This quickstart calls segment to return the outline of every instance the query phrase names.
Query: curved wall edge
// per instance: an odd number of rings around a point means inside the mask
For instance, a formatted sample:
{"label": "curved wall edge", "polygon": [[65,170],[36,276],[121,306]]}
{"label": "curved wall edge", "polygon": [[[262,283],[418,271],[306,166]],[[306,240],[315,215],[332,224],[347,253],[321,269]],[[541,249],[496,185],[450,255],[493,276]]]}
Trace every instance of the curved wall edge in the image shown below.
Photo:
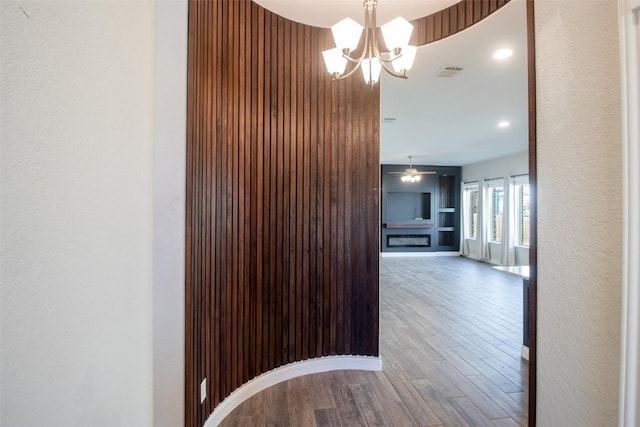
{"label": "curved wall edge", "polygon": [[382,361],[381,357],[365,356],[327,356],[298,362],[293,362],[267,372],[249,381],[233,392],[218,405],[205,423],[205,427],[214,427],[220,424],[225,417],[246,400],[269,387],[296,377],[318,373],[342,370],[382,371]]}

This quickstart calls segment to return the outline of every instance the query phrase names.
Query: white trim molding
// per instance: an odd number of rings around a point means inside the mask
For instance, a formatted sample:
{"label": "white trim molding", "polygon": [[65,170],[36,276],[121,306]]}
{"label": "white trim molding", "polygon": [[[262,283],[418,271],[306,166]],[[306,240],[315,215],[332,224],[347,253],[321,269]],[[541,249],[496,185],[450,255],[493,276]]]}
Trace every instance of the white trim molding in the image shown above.
{"label": "white trim molding", "polygon": [[415,257],[430,257],[453,256],[460,256],[460,252],[456,251],[435,251],[433,252],[381,252],[380,255],[382,258],[386,258]]}
{"label": "white trim molding", "polygon": [[525,360],[529,361],[529,347],[524,345],[522,345],[521,348],[521,358]]}
{"label": "white trim molding", "polygon": [[624,223],[623,240],[623,290],[620,389],[619,416],[618,427],[630,427],[640,425],[640,275],[638,263],[640,256],[640,96],[640,57],[638,53],[640,49],[640,0],[624,0],[619,2],[619,13],[622,97],[623,173]]}
{"label": "white trim molding", "polygon": [[291,363],[267,372],[251,380],[237,389],[224,399],[215,409],[205,423],[205,427],[217,427],[229,413],[243,402],[260,391],[287,380],[301,376],[324,372],[342,370],[382,371],[382,361],[380,357],[366,356],[347,356],[329,356]]}

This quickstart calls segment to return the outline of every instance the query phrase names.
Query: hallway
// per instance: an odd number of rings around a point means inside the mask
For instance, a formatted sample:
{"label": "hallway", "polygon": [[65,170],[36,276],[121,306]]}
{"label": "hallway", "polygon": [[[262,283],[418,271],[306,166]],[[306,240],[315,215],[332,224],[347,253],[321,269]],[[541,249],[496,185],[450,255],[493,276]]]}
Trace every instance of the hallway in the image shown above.
{"label": "hallway", "polygon": [[490,265],[456,257],[426,257],[422,258],[382,258],[380,265],[380,343],[383,372],[341,371],[310,375],[281,383],[254,396],[233,411],[223,422],[223,426],[303,425],[344,426],[362,425],[419,426],[524,426],[527,422],[527,364],[520,360],[520,348],[522,337],[522,283],[519,279],[494,270]]}

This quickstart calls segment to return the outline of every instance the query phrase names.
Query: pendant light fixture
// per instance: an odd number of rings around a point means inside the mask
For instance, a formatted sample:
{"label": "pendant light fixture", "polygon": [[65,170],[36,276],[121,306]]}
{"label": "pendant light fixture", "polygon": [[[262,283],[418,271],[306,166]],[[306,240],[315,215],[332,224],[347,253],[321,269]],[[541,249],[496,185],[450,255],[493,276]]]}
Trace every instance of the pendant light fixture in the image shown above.
{"label": "pendant light fixture", "polygon": [[[380,27],[387,50],[382,52],[378,44],[376,14],[377,0],[364,0],[365,16],[365,28],[349,17],[331,27],[332,33],[336,47],[323,52],[324,61],[328,71],[335,80],[345,79],[355,73],[357,69],[361,69],[365,81],[372,89],[379,79],[382,68],[394,77],[407,78],[406,73],[412,67],[417,50],[416,46],[409,45],[413,26],[406,19],[399,17]],[[357,57],[352,56],[359,45],[363,29],[364,31],[364,41],[362,50]],[[353,65],[348,71],[348,63]]]}

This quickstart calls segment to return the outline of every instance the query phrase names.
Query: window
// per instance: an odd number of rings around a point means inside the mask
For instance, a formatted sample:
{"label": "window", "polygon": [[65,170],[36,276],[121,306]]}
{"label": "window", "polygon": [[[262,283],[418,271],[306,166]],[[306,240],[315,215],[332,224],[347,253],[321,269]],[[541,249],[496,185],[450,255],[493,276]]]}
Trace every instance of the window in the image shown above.
{"label": "window", "polygon": [[488,190],[488,200],[490,201],[489,224],[489,241],[498,243],[502,242],[502,231],[503,229],[502,224],[504,203],[504,182],[503,178],[498,180],[492,180],[487,182]]}
{"label": "window", "polygon": [[504,190],[503,186],[498,188],[491,188],[491,229],[490,231],[491,241],[497,242],[501,242],[502,238],[502,226],[503,210]]}
{"label": "window", "polygon": [[515,177],[514,181],[516,201],[516,245],[528,247],[529,245],[529,235],[530,231],[529,226],[529,217],[530,213],[529,192],[528,176],[524,176],[520,177]]}
{"label": "window", "polygon": [[465,238],[470,239],[477,239],[478,225],[477,221],[478,217],[478,183],[471,183],[465,185],[464,189],[465,205],[464,219],[465,223]]}

